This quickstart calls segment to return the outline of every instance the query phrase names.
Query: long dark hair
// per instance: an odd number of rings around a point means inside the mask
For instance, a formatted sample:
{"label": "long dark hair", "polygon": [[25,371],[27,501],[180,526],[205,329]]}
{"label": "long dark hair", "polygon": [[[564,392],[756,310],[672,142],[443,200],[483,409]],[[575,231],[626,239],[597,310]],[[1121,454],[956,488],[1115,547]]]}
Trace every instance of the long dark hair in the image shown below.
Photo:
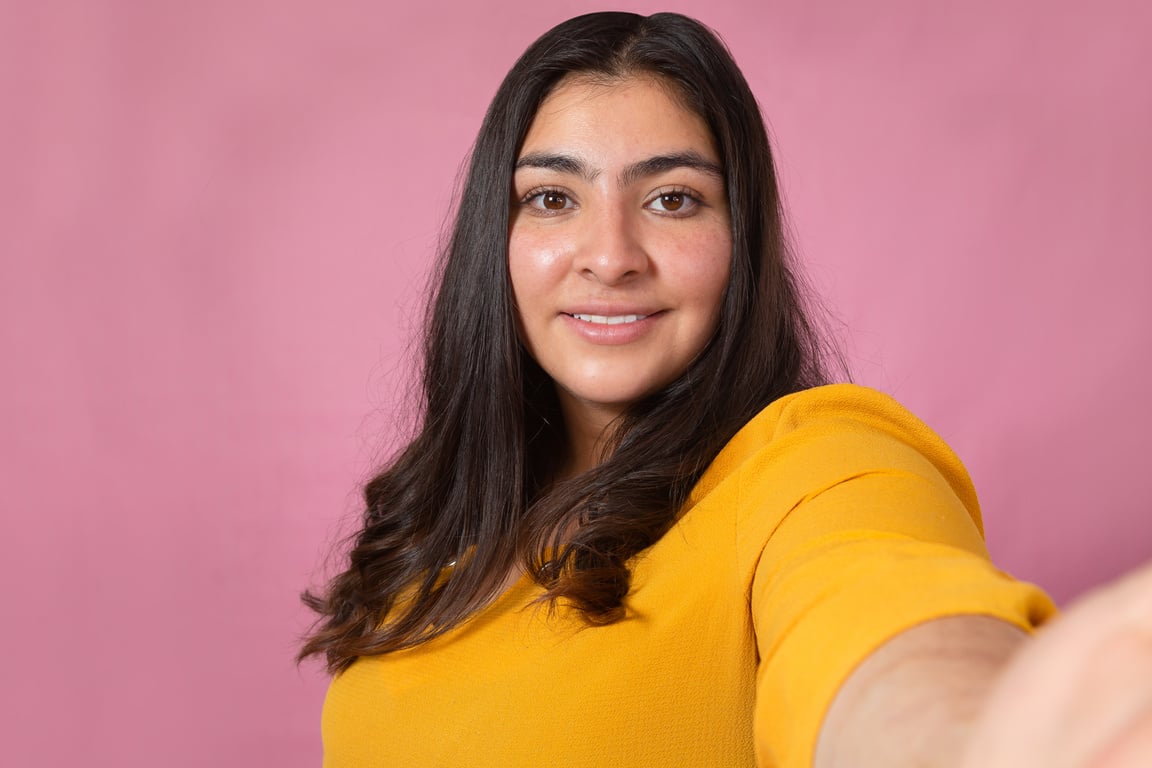
{"label": "long dark hair", "polygon": [[[755,414],[780,396],[825,382],[824,356],[790,265],[773,162],[759,105],[722,42],[702,24],[681,15],[604,12],[575,17],[547,32],[527,50],[506,76],[489,108],[474,147],[452,235],[442,255],[439,284],[429,308],[424,345],[422,423],[413,441],[365,487],[363,527],[351,542],[348,565],[321,594],[305,593],[303,600],[321,616],[299,655],[325,654],[330,672],[344,669],[358,657],[411,647],[458,626],[497,595],[509,574],[522,567],[544,588],[543,600],[569,602],[592,624],[610,623],[625,615],[631,558],[657,541],[673,524],[693,485],[724,444]],[[615,81],[636,75],[660,77],[709,126],[723,165],[731,214],[733,253],[731,273],[715,338],[676,381],[631,406],[616,425],[605,460],[593,470],[561,482],[552,481],[566,441],[554,385],[520,344],[506,260],[512,178],[518,151],[541,103],[563,78],[574,73]]]}

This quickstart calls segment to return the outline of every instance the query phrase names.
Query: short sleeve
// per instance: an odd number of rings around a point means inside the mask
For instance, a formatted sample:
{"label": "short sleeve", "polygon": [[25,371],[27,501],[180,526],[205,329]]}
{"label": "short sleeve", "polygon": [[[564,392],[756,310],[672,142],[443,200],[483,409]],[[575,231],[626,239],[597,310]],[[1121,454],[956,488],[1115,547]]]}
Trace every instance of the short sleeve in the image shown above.
{"label": "short sleeve", "polygon": [[874,649],[905,629],[933,619],[962,614],[993,616],[1029,631],[1055,612],[1051,601],[1036,587],[1013,579],[992,565],[984,545],[977,499],[964,468],[940,438],[891,399],[865,388],[843,385],[805,392],[782,404],[767,449],[751,456],[740,468],[741,544],[754,560],[750,602],[759,655],[754,723],[759,765],[788,768],[811,765],[822,719],[841,684]]}

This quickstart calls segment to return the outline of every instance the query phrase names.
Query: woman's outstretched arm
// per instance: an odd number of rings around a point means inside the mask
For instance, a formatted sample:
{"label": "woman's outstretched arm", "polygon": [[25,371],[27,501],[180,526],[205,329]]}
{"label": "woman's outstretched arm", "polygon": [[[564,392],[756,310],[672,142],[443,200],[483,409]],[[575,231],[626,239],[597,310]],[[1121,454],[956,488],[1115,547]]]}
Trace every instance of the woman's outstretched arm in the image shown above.
{"label": "woman's outstretched arm", "polygon": [[1031,639],[1007,622],[973,615],[932,620],[901,633],[872,653],[843,684],[824,720],[816,750],[816,768],[928,766],[971,768],[1144,768],[1152,764],[1152,563],[1080,600]]}

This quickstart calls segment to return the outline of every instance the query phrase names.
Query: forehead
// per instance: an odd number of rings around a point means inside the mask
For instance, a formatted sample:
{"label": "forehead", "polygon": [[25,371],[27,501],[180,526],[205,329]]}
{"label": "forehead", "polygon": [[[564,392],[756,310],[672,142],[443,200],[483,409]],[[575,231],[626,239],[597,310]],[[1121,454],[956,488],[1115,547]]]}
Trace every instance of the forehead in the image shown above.
{"label": "forehead", "polygon": [[675,85],[656,76],[644,75],[609,80],[576,74],[564,78],[541,103],[521,148],[520,155],[540,151],[559,151],[609,155],[675,152],[691,149],[715,161],[719,160],[712,134],[701,116],[686,106]]}

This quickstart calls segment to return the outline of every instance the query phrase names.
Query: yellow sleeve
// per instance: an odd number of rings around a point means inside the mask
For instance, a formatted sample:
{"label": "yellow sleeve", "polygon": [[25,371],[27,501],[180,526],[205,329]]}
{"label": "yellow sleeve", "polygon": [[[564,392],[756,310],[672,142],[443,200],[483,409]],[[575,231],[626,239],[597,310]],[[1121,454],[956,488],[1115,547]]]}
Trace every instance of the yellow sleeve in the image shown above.
{"label": "yellow sleeve", "polygon": [[1050,600],[1036,587],[1016,581],[993,566],[985,549],[976,497],[964,468],[938,436],[889,398],[861,387],[839,386],[802,394],[782,406],[770,449],[741,467],[741,506],[748,514],[743,526],[745,546],[760,541],[750,596],[760,658],[754,719],[759,765],[789,768],[811,765],[822,719],[840,685],[863,659],[892,636],[926,620],[960,614],[989,615],[1029,630],[1055,612]]}

